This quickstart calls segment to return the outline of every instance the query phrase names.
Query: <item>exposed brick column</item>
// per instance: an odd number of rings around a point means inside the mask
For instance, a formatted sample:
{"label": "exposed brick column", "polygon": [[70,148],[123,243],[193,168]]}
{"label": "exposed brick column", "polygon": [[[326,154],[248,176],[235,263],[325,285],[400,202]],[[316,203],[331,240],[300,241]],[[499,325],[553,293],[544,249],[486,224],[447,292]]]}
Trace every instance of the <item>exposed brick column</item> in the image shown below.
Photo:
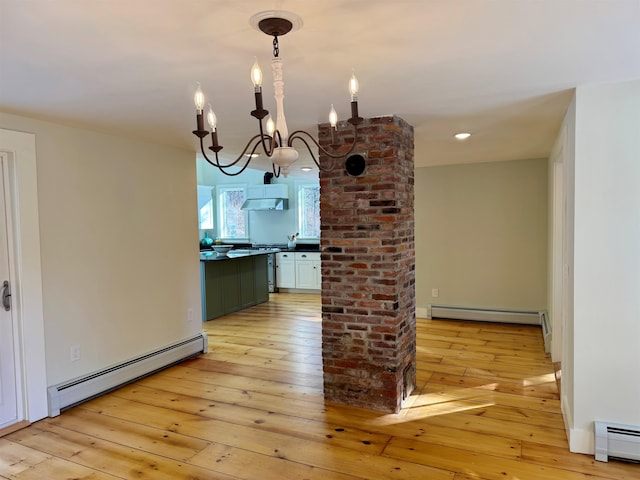
{"label": "exposed brick column", "polygon": [[[403,399],[411,393],[415,384],[416,337],[415,328],[415,284],[413,128],[403,120],[394,116],[367,119],[358,127],[359,143],[355,151],[366,158],[366,169],[359,177],[349,176],[344,167],[344,160],[336,160],[334,171],[320,172],[321,206],[322,310],[324,390],[325,399],[345,404],[392,412],[400,411]],[[352,128],[342,126],[336,136],[337,149],[352,142]],[[320,145],[334,151],[328,124],[319,125]],[[321,155],[319,160],[323,166],[329,165],[332,159]]]}

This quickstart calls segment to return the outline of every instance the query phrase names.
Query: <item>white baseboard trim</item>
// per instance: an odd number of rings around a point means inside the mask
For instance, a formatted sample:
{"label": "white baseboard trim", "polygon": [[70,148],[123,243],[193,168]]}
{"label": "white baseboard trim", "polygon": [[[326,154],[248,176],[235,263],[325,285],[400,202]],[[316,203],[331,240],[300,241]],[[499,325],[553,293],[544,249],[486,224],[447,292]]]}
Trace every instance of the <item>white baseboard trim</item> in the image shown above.
{"label": "white baseboard trim", "polygon": [[312,294],[321,294],[321,290],[317,289],[308,289],[288,288],[284,288],[280,287],[277,292],[284,293],[291,293]]}
{"label": "white baseboard trim", "polygon": [[206,353],[208,349],[208,338],[204,331],[194,337],[167,346],[121,363],[47,388],[49,417],[53,417],[59,415],[61,411],[115,389],[126,384],[201,353]]}
{"label": "white baseboard trim", "polygon": [[568,404],[566,396],[562,396],[561,405],[561,410],[563,418],[570,451],[576,453],[588,454],[593,455],[595,452],[595,435],[593,429],[578,429],[573,426],[573,412]]}
{"label": "white baseboard trim", "polygon": [[593,430],[591,429],[586,430],[574,428],[570,430],[568,439],[569,441],[569,448],[571,452],[593,455],[595,454],[595,439]]}

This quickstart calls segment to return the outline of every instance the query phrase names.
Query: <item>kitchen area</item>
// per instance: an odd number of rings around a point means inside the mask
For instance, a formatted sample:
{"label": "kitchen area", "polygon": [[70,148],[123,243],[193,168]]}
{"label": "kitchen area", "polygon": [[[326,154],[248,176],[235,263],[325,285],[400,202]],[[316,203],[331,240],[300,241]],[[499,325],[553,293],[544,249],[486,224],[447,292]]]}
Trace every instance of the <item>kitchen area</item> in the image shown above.
{"label": "kitchen area", "polygon": [[197,167],[198,179],[198,207],[202,303],[202,319],[206,321],[268,301],[270,294],[285,292],[319,294],[321,287],[321,277],[319,243],[320,231],[318,170],[293,172],[287,177],[276,178],[269,172],[248,168],[238,176],[226,176],[199,158]]}

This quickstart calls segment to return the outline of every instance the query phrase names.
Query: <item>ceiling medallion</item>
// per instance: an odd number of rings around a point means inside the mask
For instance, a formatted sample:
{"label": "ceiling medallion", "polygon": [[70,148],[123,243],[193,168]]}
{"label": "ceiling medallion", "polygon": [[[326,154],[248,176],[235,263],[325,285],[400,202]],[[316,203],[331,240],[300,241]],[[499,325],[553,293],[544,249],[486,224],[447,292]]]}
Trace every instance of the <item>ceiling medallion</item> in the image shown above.
{"label": "ceiling medallion", "polygon": [[[207,161],[226,175],[232,176],[239,175],[247,168],[252,158],[257,155],[256,150],[260,150],[272,160],[273,173],[276,177],[288,175],[290,165],[298,159],[299,153],[293,146],[294,142],[302,143],[307,149],[317,167],[322,170],[332,170],[333,166],[321,167],[313,152],[309,141],[313,143],[321,153],[333,159],[344,158],[353,151],[357,142],[357,127],[363,120],[358,113],[358,82],[354,73],[348,83],[351,96],[351,117],[346,121],[353,126],[353,142],[347,152],[333,153],[323,148],[311,134],[303,130],[296,130],[289,134],[284,112],[284,96],[283,65],[279,53],[279,37],[302,27],[302,19],[294,13],[282,11],[264,11],[251,17],[250,24],[272,38],[273,50],[272,69],[276,106],[276,118],[275,123],[263,105],[262,92],[262,72],[256,60],[251,70],[251,79],[254,85],[255,109],[249,113],[258,120],[259,132],[250,139],[240,155],[232,163],[224,164],[219,161],[218,152],[223,148],[218,142],[217,119],[209,103],[207,119],[211,131],[204,129],[204,110],[205,97],[199,84],[194,96],[197,116],[197,129],[191,132],[200,139],[200,146],[202,154]],[[332,104],[329,116],[332,140],[332,147],[336,145],[335,135],[338,121],[336,112]],[[204,138],[210,135],[212,145],[207,148],[213,152],[213,159],[207,156],[204,146]],[[226,171],[233,166],[235,171]],[[263,127],[263,120],[268,116]],[[244,164],[238,165],[244,159]]]}

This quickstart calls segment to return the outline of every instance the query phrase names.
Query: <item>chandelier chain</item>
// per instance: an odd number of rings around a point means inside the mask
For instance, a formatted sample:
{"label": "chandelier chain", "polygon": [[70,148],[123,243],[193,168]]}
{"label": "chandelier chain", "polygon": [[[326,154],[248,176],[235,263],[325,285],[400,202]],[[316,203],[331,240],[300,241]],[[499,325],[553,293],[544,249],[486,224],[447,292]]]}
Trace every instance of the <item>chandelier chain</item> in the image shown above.
{"label": "chandelier chain", "polygon": [[274,35],[273,42],[273,55],[275,58],[279,57],[279,49],[278,36],[276,35]]}

